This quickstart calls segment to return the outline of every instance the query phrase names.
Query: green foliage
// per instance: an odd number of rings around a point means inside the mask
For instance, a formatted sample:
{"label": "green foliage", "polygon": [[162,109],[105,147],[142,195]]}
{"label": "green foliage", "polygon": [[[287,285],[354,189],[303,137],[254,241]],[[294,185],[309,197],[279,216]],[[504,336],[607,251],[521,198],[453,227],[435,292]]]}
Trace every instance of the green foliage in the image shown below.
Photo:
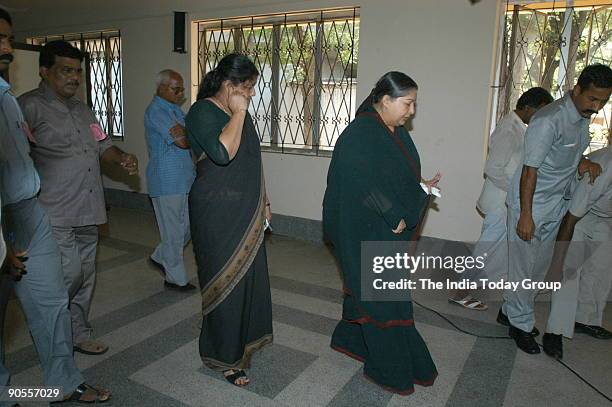
{"label": "green foliage", "polygon": [[[314,69],[317,34],[317,23],[311,23],[281,25],[274,27],[270,25],[247,27],[232,30],[228,29],[223,31],[217,30],[209,32],[208,39],[209,54],[216,54],[214,60],[209,61],[210,68],[215,65],[221,57],[235,51],[234,32],[239,32],[242,51],[248,54],[260,68],[264,65],[272,65],[272,60],[274,29],[278,30],[279,45],[277,49],[282,72],[281,76],[284,81],[303,83],[308,80]],[[324,63],[346,67],[346,71],[356,75],[356,68],[358,61],[359,37],[359,21],[345,20],[323,22],[321,45]]]}

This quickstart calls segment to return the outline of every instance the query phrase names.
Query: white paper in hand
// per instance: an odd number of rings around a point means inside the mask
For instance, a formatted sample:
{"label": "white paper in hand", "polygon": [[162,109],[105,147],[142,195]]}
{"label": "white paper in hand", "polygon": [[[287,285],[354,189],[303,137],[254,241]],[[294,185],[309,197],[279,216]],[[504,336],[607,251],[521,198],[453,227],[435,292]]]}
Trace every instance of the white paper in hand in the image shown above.
{"label": "white paper in hand", "polygon": [[429,194],[433,195],[437,197],[441,197],[441,193],[439,188],[435,187],[432,187],[430,192],[428,187],[425,183],[421,182],[420,185],[424,191],[428,194]]}

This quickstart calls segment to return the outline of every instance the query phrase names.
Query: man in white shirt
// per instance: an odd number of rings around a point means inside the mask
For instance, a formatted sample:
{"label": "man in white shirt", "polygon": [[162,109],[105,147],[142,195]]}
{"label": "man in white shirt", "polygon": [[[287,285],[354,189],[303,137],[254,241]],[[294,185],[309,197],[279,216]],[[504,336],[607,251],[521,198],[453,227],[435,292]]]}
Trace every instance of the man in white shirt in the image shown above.
{"label": "man in white shirt", "polygon": [[[522,161],[524,138],[525,133],[532,116],[542,107],[552,102],[553,98],[548,91],[540,87],[534,87],[523,93],[517,101],[516,109],[502,118],[491,135],[489,145],[489,154],[486,161],[484,170],[485,178],[481,194],[477,202],[477,209],[485,215],[480,238],[474,250],[476,255],[487,254],[486,269],[486,274],[478,277],[498,281],[507,276],[507,229],[506,225],[507,211],[505,203],[508,187],[516,170]],[[468,290],[457,290],[450,301],[471,310],[484,310],[488,308],[483,302],[471,296]]]}

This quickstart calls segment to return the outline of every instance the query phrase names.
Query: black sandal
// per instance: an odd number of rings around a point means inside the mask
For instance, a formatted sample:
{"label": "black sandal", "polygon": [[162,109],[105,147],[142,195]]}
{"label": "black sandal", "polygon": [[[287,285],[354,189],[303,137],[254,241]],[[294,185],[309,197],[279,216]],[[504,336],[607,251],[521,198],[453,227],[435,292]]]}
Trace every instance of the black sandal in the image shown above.
{"label": "black sandal", "polygon": [[[82,383],[72,392],[70,396],[60,401],[55,401],[50,404],[58,404],[68,402],[74,402],[86,404],[100,403],[104,403],[111,399],[110,391],[108,394],[108,397],[104,399],[100,398],[102,391],[95,388],[85,383]],[[91,400],[84,400],[80,398],[89,390],[95,391],[95,398]]]}
{"label": "black sandal", "polygon": [[234,385],[239,387],[243,387],[247,385],[248,383],[242,384],[242,385],[237,383],[237,380],[243,377],[248,378],[246,374],[243,370],[238,370],[234,373],[226,376],[227,375],[223,374],[227,381]]}

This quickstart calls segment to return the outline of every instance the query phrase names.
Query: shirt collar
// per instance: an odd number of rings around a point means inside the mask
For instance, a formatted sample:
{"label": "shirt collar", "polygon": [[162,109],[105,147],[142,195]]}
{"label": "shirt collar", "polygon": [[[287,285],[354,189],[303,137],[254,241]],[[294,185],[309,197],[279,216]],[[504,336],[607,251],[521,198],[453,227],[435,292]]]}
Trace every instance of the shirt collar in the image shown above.
{"label": "shirt collar", "polygon": [[513,109],[510,113],[512,120],[518,124],[522,127],[527,128],[527,126]]}
{"label": "shirt collar", "polygon": [[175,109],[178,106],[162,98],[157,95],[155,95],[153,100],[156,103],[171,109]]}
{"label": "shirt collar", "polygon": [[590,120],[580,115],[572,99],[572,91],[568,91],[564,96],[564,101],[565,107],[569,115],[570,121],[575,124],[582,120]]}
{"label": "shirt collar", "polygon": [[9,83],[7,82],[0,76],[0,93],[2,93],[3,94],[8,92],[9,91],[11,87]]}

